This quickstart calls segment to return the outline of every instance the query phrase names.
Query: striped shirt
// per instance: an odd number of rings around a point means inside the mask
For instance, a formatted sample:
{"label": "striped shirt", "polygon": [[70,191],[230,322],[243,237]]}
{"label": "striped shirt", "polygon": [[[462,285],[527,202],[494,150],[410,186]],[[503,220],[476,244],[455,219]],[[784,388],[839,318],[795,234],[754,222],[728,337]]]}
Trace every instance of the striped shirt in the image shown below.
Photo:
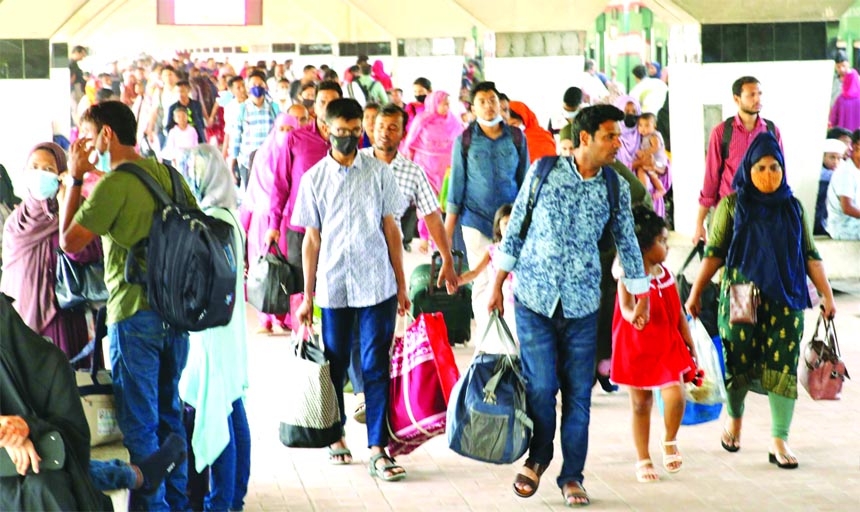
{"label": "striped shirt", "polygon": [[273,126],[277,115],[277,107],[266,99],[261,107],[257,107],[249,97],[240,107],[237,120],[231,133],[232,155],[238,159],[239,164],[248,169],[250,154],[258,149],[265,140]]}
{"label": "striped shirt", "polygon": [[[389,165],[394,175],[399,188],[406,201],[406,207],[415,205],[419,217],[423,218],[439,209],[439,204],[436,196],[428,180],[425,172],[419,165],[408,159],[398,152],[393,161]],[[374,158],[373,148],[364,148],[359,152]],[[405,209],[395,214],[395,219],[399,225],[401,217],[405,211]]]}
{"label": "striped shirt", "polygon": [[351,167],[342,167],[330,154],[311,168],[302,176],[291,221],[293,225],[320,230],[321,241],[316,278],[316,301],[322,308],[371,307],[389,299],[397,293],[397,284],[382,226],[384,216],[393,216],[405,210],[406,202],[388,165],[364,153],[359,153]]}
{"label": "striped shirt", "polygon": [[[733,192],[732,184],[737,170],[741,165],[747,149],[754,138],[759,134],[767,130],[766,124],[760,115],[752,132],[747,130],[738,113],[734,118],[732,137],[729,144],[728,156],[721,177],[720,168],[723,162],[722,153],[722,143],[725,127],[723,121],[715,126],[711,133],[708,145],[705,174],[703,187],[700,193],[699,205],[709,208],[716,207],[720,200]],[[775,127],[775,136],[782,148],[780,131]]]}

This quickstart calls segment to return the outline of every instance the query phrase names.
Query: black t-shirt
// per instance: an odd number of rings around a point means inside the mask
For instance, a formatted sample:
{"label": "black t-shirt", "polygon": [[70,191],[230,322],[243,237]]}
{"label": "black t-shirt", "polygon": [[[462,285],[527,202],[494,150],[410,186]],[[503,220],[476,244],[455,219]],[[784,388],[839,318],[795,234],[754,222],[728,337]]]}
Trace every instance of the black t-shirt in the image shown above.
{"label": "black t-shirt", "polygon": [[86,82],[84,79],[82,70],[79,66],[77,61],[71,60],[69,65],[70,73],[72,79],[71,84],[71,89],[74,90],[75,84],[81,84],[81,90],[82,92]]}

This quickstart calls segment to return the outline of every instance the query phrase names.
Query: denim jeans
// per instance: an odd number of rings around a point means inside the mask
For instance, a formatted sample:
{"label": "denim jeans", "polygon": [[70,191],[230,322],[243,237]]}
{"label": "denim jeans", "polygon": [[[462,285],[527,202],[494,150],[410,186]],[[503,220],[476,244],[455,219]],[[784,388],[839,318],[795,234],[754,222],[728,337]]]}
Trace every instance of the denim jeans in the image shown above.
{"label": "denim jeans", "polygon": [[527,394],[527,413],[534,423],[533,437],[530,444],[529,459],[546,466],[553,459],[553,444],[556,427],[556,395],[561,389],[562,401],[561,442],[563,461],[561,472],[557,479],[558,487],[573,481],[582,483],[585,460],[587,455],[592,385],[595,366],[597,311],[583,318],[571,319],[564,318],[560,303],[551,319],[527,308],[517,300],[515,304],[516,321]]}
{"label": "denim jeans", "polygon": [[[170,433],[186,438],[177,386],[180,375],[188,357],[188,334],[175,332],[166,325],[158,314],[152,311],[139,311],[133,316],[108,326],[113,383],[118,424],[124,436],[124,444],[129,451],[132,464],[139,463],[156,451]],[[132,509],[154,511],[182,511],[188,508],[186,493],[187,481],[187,465],[184,461],[169,474],[163,487],[148,497],[132,492]]]}
{"label": "denim jeans", "polygon": [[133,489],[137,481],[137,474],[128,463],[116,459],[107,461],[97,460],[94,459],[90,461],[90,476],[95,489],[101,492],[122,489]]}
{"label": "denim jeans", "polygon": [[250,458],[251,436],[242,398],[233,402],[229,424],[230,440],[221,455],[215,460],[210,469],[210,491],[205,500],[204,511],[238,511],[243,509],[250,473]]}
{"label": "denim jeans", "polygon": [[354,324],[358,324],[360,335],[361,368],[364,380],[368,438],[368,447],[377,446],[386,447],[388,442],[388,432],[386,426],[386,419],[389,395],[389,368],[390,364],[389,351],[393,339],[397,306],[397,300],[395,295],[377,305],[360,308],[322,308],[322,337],[325,347],[325,355],[330,363],[331,375],[337,394],[342,423],[346,421],[343,392],[353,341]]}
{"label": "denim jeans", "polygon": [[364,381],[361,369],[361,353],[360,336],[357,323],[353,333],[350,361],[347,371],[353,389],[353,393],[356,394],[364,393]]}

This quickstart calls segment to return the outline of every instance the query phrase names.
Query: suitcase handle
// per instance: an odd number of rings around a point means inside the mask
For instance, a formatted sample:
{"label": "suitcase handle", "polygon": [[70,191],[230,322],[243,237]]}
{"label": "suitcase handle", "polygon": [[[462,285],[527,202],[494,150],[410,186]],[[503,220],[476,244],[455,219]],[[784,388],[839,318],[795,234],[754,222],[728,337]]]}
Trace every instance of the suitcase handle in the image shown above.
{"label": "suitcase handle", "polygon": [[[428,288],[428,294],[432,295],[436,291],[442,290],[445,288],[439,288],[436,286],[438,279],[438,274],[442,264],[442,257],[440,251],[435,251],[431,257],[430,272],[430,282]],[[463,251],[459,250],[455,250],[451,252],[454,259],[455,272],[460,276],[463,271],[463,266],[465,258]]]}

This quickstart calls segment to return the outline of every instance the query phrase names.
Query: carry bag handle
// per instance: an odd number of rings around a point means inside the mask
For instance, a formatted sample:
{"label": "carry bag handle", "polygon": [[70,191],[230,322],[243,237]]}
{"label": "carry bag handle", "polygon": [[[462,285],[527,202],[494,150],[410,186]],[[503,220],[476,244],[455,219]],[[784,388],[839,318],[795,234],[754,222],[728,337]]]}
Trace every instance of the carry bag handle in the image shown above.
{"label": "carry bag handle", "polygon": [[[293,338],[292,342],[294,346],[294,353],[297,357],[304,358],[304,347],[306,343],[311,344],[324,351],[319,335],[314,332],[311,324],[301,323],[297,330],[293,332]],[[305,340],[305,334],[307,334],[307,340]]]}
{"label": "carry bag handle", "polygon": [[688,266],[692,261],[697,254],[700,260],[704,259],[704,252],[705,244],[704,240],[699,240],[695,247],[692,250],[677,273],[678,275],[682,275],[685,271]]}

